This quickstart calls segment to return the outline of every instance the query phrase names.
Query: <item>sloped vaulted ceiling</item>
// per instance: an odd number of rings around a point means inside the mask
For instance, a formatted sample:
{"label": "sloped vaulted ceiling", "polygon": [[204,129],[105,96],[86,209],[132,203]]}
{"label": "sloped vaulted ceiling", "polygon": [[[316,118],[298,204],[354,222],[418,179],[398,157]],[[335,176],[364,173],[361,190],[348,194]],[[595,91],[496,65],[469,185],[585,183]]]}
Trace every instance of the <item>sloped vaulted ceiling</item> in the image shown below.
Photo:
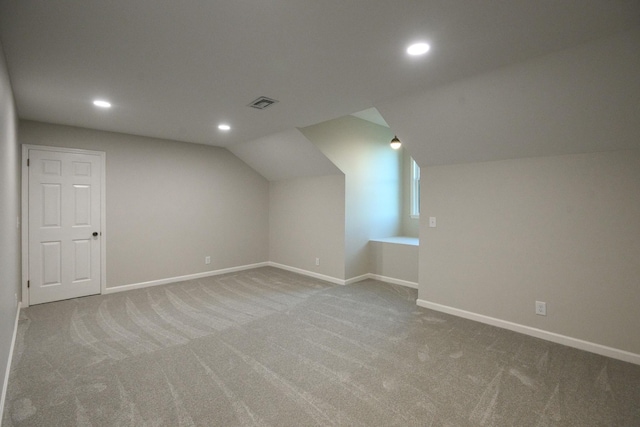
{"label": "sloped vaulted ceiling", "polygon": [[[196,1],[152,0],[0,1],[0,32],[20,118],[226,147],[333,119],[374,106],[385,100],[407,94],[602,37],[637,24],[640,17],[640,2],[624,0],[478,0],[345,0]],[[408,43],[423,39],[433,45],[428,57],[408,58],[404,51]],[[281,102],[261,112],[246,105],[258,96],[268,96]],[[110,111],[97,111],[90,103],[96,97],[108,98],[114,106]],[[217,131],[217,123],[227,121],[233,129],[225,133]]]}
{"label": "sloped vaulted ceiling", "polygon": [[640,149],[640,26],[638,28],[569,49],[536,58],[429,90],[381,103],[377,107],[421,166],[463,163],[604,151]]}
{"label": "sloped vaulted ceiling", "polygon": [[340,170],[312,143],[298,130],[294,129],[243,143],[234,144],[228,149],[269,181],[276,181],[300,177],[342,174]]}

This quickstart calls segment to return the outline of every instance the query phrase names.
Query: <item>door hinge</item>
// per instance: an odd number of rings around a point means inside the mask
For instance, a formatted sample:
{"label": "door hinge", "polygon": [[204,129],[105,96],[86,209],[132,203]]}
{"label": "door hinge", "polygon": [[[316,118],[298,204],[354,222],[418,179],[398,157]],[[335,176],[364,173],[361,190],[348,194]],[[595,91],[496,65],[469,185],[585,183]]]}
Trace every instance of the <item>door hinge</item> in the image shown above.
{"label": "door hinge", "polygon": [[31,166],[30,165],[30,159],[27,159],[27,167]]}
{"label": "door hinge", "polygon": [[27,287],[30,288],[30,280],[28,280],[27,283]]}

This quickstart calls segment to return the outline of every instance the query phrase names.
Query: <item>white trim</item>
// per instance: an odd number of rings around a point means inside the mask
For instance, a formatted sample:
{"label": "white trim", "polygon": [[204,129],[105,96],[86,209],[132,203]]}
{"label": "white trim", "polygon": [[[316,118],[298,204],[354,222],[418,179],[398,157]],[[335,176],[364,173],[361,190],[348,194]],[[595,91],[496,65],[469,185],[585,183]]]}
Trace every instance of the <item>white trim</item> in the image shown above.
{"label": "white trim", "polygon": [[416,161],[412,158],[410,158],[411,162],[410,199],[410,217],[413,219],[419,219],[420,209],[420,167]]}
{"label": "white trim", "polygon": [[419,246],[419,237],[397,236],[381,238],[375,238],[368,240],[371,242],[384,243],[401,245],[412,246]]}
{"label": "white trim", "polygon": [[29,171],[27,164],[29,149],[44,151],[49,151],[93,155],[98,156],[101,161],[101,221],[100,228],[101,235],[100,239],[101,253],[101,293],[104,293],[106,288],[106,241],[107,237],[106,228],[106,152],[62,147],[44,146],[25,144],[22,147],[22,192],[21,196],[22,200],[22,229],[21,227],[22,241],[22,307],[29,307],[29,290],[26,283],[29,279],[29,230],[28,226],[29,212],[28,198]]}
{"label": "white trim", "polygon": [[106,288],[102,294],[109,294],[143,288],[156,286],[184,281],[213,276],[246,270],[261,267],[268,266],[268,262],[258,263],[222,269],[187,275],[155,280]]}
{"label": "white trim", "polygon": [[22,145],[21,188],[21,238],[22,264],[21,287],[21,298],[23,307],[29,307],[29,294],[27,286],[27,282],[29,277],[29,273],[28,269],[29,263],[29,241],[28,237],[29,233],[28,216],[29,218],[28,209],[28,178],[29,176],[27,164],[28,156],[28,149],[33,146],[26,145]]}
{"label": "white trim", "polygon": [[340,279],[318,273],[313,272],[306,270],[301,269],[269,261],[267,265],[274,267],[304,275],[326,281],[336,284],[340,285],[344,285],[346,284],[344,279]]}
{"label": "white trim", "polygon": [[21,303],[18,303],[16,314],[12,339],[9,351],[9,355],[6,368],[4,382],[3,381],[2,392],[0,398],[0,424],[2,423],[4,406],[5,406],[6,396],[9,381],[10,371],[17,333],[18,324],[21,307]]}
{"label": "white trim", "polygon": [[402,286],[409,287],[409,288],[418,289],[418,283],[389,277],[370,273],[368,275],[370,279],[378,280],[381,281]]}
{"label": "white trim", "polygon": [[640,355],[626,351],[590,342],[571,337],[523,325],[487,316],[435,303],[420,299],[416,302],[418,306],[438,311],[506,329],[560,344],[612,358],[635,364],[640,365]]}
{"label": "white trim", "polygon": [[416,289],[419,287],[417,283],[394,278],[368,273],[348,279],[344,280],[314,272],[273,262],[268,262],[268,265],[274,267],[304,275],[340,285],[350,285],[364,280],[371,279],[408,287]]}
{"label": "white trim", "polygon": [[345,285],[349,285],[355,283],[365,280],[370,279],[370,273],[369,273],[358,276],[347,279],[344,282]]}

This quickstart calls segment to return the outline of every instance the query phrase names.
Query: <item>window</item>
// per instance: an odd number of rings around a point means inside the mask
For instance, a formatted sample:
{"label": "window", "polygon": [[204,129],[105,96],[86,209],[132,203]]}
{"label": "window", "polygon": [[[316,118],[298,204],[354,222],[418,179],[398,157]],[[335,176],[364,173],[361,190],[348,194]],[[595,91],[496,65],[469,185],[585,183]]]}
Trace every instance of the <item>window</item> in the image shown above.
{"label": "window", "polygon": [[411,159],[411,183],[410,206],[410,217],[415,219],[419,218],[420,208],[420,168],[415,160]]}

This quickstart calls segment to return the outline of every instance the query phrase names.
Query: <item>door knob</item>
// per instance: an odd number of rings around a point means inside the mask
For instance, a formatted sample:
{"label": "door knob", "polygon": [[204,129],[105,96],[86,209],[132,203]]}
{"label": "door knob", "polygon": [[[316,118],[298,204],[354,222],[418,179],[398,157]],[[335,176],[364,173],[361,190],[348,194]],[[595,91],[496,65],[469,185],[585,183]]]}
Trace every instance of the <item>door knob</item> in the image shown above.
{"label": "door knob", "polygon": [[95,237],[99,236],[98,235],[98,232],[94,232],[91,234]]}

